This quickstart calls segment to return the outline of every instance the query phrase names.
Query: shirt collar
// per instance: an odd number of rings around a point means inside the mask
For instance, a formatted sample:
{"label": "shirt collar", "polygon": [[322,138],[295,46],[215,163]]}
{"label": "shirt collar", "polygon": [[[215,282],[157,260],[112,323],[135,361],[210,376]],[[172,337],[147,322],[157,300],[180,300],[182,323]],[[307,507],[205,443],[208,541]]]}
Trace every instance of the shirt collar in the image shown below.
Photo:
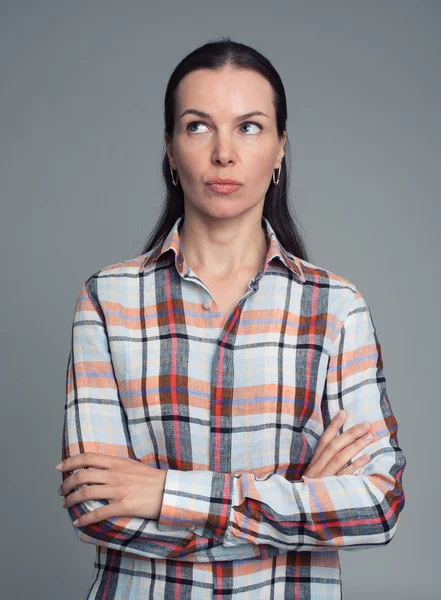
{"label": "shirt collar", "polygon": [[[156,261],[169,250],[173,251],[175,255],[175,266],[180,275],[188,274],[189,270],[181,250],[179,231],[185,215],[183,213],[176,221],[162,244],[149,251],[140,268],[141,273],[148,266]],[[268,264],[277,257],[284,263],[286,267],[292,271],[303,283],[306,279],[299,258],[290,253],[283,248],[274,231],[269,221],[266,217],[262,216],[262,222],[266,230],[267,238],[269,241],[263,272],[265,272]]]}

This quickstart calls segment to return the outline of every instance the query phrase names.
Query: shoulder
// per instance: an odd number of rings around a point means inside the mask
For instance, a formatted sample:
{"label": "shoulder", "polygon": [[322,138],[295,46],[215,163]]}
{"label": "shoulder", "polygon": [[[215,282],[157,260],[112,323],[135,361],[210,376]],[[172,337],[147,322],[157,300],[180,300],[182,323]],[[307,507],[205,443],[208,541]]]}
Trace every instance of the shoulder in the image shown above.
{"label": "shoulder", "polygon": [[[297,257],[294,258],[301,266],[305,278],[305,282],[311,285],[325,286],[330,289],[343,290],[348,290],[350,293],[355,294],[357,289],[356,283],[341,274],[331,270],[323,265],[316,264]],[[292,257],[293,255],[288,253],[288,256]]]}
{"label": "shoulder", "polygon": [[109,278],[123,276],[138,275],[142,264],[148,254],[144,254],[139,256],[119,262],[101,267],[101,268],[90,275],[87,279],[88,281],[94,278]]}
{"label": "shoulder", "polygon": [[104,266],[88,275],[83,285],[89,296],[93,297],[97,303],[106,302],[118,302],[127,296],[135,287],[139,287],[139,278],[140,270],[147,254],[143,254],[136,257]]}
{"label": "shoulder", "polygon": [[323,306],[327,306],[329,310],[335,314],[339,314],[340,318],[346,316],[352,311],[367,305],[359,286],[354,280],[332,270],[325,266],[310,262],[299,258],[295,259],[300,263],[305,279],[305,284],[312,294],[315,289],[317,297],[321,299]]}

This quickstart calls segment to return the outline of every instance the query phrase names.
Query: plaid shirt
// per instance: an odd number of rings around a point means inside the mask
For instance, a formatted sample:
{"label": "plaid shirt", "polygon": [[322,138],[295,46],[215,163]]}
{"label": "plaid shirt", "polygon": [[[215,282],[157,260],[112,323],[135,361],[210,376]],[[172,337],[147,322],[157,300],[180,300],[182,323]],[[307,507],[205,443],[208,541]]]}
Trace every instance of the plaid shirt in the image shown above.
{"label": "plaid shirt", "polygon": [[[225,322],[209,289],[187,265],[180,246],[181,214],[164,243],[145,254],[102,269],[90,276],[80,290],[74,312],[71,349],[67,367],[62,459],[89,451],[129,458],[167,471],[159,520],[120,516],[74,530],[82,542],[96,544],[96,560],[86,599],[205,599],[334,599],[343,597],[338,550],[355,550],[387,545],[394,536],[405,501],[401,480],[406,460],[398,444],[397,423],[388,400],[381,350],[369,307],[356,286],[338,275],[292,255],[281,246],[267,218],[261,220],[269,244],[265,263]],[[342,407],[348,414],[341,433],[360,421],[369,420],[374,439],[357,457],[367,452],[373,459],[353,474],[312,478],[303,474],[326,427]],[[108,503],[104,500],[88,500],[67,509],[71,520]]]}

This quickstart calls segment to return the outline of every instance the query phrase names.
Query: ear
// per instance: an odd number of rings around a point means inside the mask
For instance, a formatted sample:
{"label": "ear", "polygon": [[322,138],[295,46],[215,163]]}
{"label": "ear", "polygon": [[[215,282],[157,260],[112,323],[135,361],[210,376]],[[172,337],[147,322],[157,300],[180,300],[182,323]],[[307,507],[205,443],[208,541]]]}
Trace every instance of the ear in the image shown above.
{"label": "ear", "polygon": [[169,161],[170,165],[173,170],[176,170],[176,166],[173,154],[172,147],[172,139],[168,134],[167,132],[164,132],[164,140]]}
{"label": "ear", "polygon": [[282,138],[280,142],[280,148],[277,156],[277,160],[276,164],[274,168],[280,168],[282,160],[284,156],[284,146],[286,141],[287,135],[286,131],[284,131],[283,134]]}

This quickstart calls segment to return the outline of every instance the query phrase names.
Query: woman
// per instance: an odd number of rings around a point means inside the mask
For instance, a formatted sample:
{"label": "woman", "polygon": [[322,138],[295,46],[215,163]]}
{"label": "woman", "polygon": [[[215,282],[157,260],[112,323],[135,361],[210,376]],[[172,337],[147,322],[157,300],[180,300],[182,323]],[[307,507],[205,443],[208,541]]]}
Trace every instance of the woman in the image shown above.
{"label": "woman", "polygon": [[180,62],[169,80],[165,98],[165,151],[163,169],[168,192],[163,214],[140,256],[105,268],[90,276],[80,291],[76,304],[67,374],[61,495],[81,541],[96,544],[96,561],[87,599],[140,598],[343,598],[338,551],[388,545],[396,531],[404,501],[402,475],[406,461],[397,439],[397,426],[386,392],[381,350],[369,308],[354,283],[307,261],[306,251],[288,208],[288,176],[285,159],[287,107],[283,84],[271,63],[255,50],[226,38],[200,47]]}

